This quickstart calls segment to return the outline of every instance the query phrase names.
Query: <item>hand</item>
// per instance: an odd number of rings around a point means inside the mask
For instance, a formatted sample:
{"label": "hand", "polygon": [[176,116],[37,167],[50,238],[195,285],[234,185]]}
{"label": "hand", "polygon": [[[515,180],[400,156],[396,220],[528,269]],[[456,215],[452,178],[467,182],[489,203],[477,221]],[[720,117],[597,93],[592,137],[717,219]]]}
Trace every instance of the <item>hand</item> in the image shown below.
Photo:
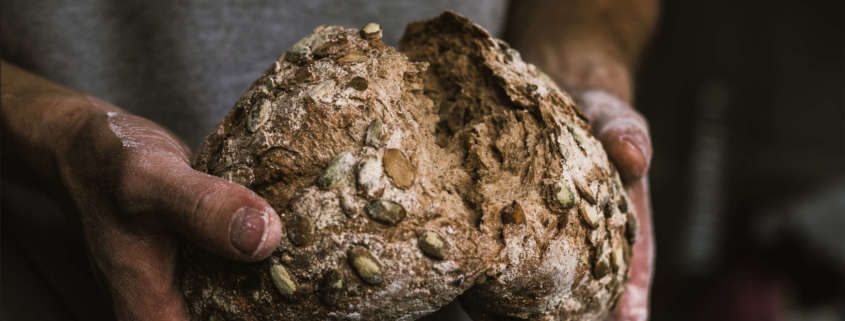
{"label": "hand", "polygon": [[70,199],[78,216],[95,271],[111,296],[117,320],[188,320],[175,270],[177,255],[184,239],[226,258],[245,261],[255,261],[267,257],[276,247],[281,236],[280,219],[266,201],[243,186],[193,170],[190,166],[188,148],[166,130],[150,121],[127,113],[99,99],[83,95],[17,68],[2,61],[2,103],[0,107],[0,129],[4,144],[13,147],[14,153],[3,153],[3,162],[27,173],[31,181],[41,182],[39,189],[61,193],[59,199]]}
{"label": "hand", "polygon": [[647,177],[652,152],[652,148],[646,120],[627,103],[604,91],[594,90],[578,94],[578,102],[593,126],[594,133],[602,142],[609,156],[619,170],[639,221],[638,237],[634,247],[629,280],[626,291],[616,309],[608,320],[617,321],[645,321],[648,317],[648,301],[654,256],[650,200]]}
{"label": "hand", "polygon": [[[647,121],[627,103],[604,91],[594,90],[585,92],[577,96],[578,105],[584,112],[593,127],[594,134],[598,137],[604,146],[608,155],[620,171],[627,193],[633,204],[633,209],[639,221],[639,229],[634,247],[627,288],[616,308],[606,320],[611,321],[644,321],[648,319],[648,312],[650,285],[653,271],[654,251],[652,229],[650,199],[647,177],[652,151]],[[477,313],[472,316],[475,321],[493,320],[493,317]]]}
{"label": "hand", "polygon": [[167,131],[148,120],[124,112],[99,99],[87,96],[55,102],[57,106],[91,110],[65,148],[57,152],[57,168],[63,183],[78,210],[85,238],[96,269],[111,295],[118,320],[186,320],[186,312],[175,270],[180,241],[184,239],[226,258],[245,261],[255,261],[267,257],[277,246],[281,233],[280,219],[266,201],[243,186],[193,170],[190,166],[188,149]]}

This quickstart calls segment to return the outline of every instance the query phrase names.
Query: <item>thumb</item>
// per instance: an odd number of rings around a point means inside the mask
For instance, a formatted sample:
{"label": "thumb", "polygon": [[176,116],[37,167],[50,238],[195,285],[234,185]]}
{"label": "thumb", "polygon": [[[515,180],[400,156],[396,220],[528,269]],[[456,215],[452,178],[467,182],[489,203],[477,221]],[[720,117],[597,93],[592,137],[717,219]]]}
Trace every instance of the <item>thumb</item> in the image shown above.
{"label": "thumb", "polygon": [[594,127],[594,133],[603,144],[609,156],[619,169],[623,179],[627,183],[632,183],[644,176],[648,170],[652,154],[652,149],[647,122],[644,117],[635,110],[629,104],[614,96],[602,90],[592,90],[579,95],[579,104],[584,110],[587,117]]}
{"label": "thumb", "polygon": [[141,186],[141,195],[146,195],[153,209],[165,217],[159,221],[199,246],[224,257],[245,261],[256,261],[267,257],[275,250],[281,237],[281,222],[279,217],[270,205],[262,198],[242,185],[194,170],[185,163],[183,158],[169,157],[165,154],[158,163],[157,170],[142,171],[147,173],[142,181],[130,185]]}

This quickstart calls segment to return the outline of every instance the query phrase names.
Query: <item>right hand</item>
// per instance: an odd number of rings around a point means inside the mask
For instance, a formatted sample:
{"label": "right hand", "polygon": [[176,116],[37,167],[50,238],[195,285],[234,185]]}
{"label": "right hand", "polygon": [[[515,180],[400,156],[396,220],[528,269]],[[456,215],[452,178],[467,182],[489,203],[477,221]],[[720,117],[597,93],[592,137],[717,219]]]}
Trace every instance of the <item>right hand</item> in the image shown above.
{"label": "right hand", "polygon": [[27,182],[47,182],[35,187],[47,192],[60,192],[59,200],[70,199],[75,207],[71,211],[79,221],[95,272],[108,291],[118,320],[184,321],[188,318],[175,268],[179,250],[184,240],[226,258],[243,261],[256,261],[267,257],[276,249],[281,236],[281,220],[266,201],[245,187],[192,169],[189,163],[189,150],[182,142],[165,129],[146,119],[132,115],[99,99],[81,94],[2,62],[2,103],[0,107],[0,128],[5,147],[10,145],[13,152],[3,153],[4,163],[20,172],[27,168]]}
{"label": "right hand", "polygon": [[193,170],[189,165],[189,149],[166,130],[150,121],[124,112],[99,99],[86,97],[56,102],[57,106],[79,104],[76,108],[90,111],[64,149],[57,152],[57,168],[64,186],[76,205],[89,252],[98,274],[111,295],[114,308],[119,320],[186,320],[187,316],[175,270],[175,265],[180,242],[184,239],[223,257],[243,261],[256,261],[269,256],[278,244],[281,234],[281,224],[278,216],[265,200],[243,186]]}
{"label": "right hand", "polygon": [[281,221],[266,201],[243,186],[193,170],[190,165],[188,148],[166,130],[150,121],[124,112],[99,99],[87,97],[55,102],[61,104],[82,104],[81,110],[92,110],[81,124],[64,149],[57,154],[57,168],[64,186],[76,205],[89,251],[96,270],[110,293],[118,320],[188,320],[175,270],[179,242],[186,240],[223,257],[243,261],[257,261],[269,256],[278,245],[281,234]]}

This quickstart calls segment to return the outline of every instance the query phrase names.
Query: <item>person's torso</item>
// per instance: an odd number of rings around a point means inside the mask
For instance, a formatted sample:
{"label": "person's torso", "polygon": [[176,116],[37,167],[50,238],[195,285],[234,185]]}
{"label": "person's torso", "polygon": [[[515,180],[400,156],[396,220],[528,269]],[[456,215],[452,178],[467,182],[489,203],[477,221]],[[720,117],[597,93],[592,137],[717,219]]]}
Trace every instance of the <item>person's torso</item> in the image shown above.
{"label": "person's torso", "polygon": [[497,34],[503,30],[507,0],[353,1],[189,1],[167,2],[129,1],[73,1],[53,0],[43,1],[11,0],[4,3],[0,36],[4,59],[72,88],[90,93],[137,114],[167,126],[194,148],[212,130],[248,86],[280,54],[319,25],[335,25],[358,27],[372,21],[382,25],[386,43],[395,46],[407,23],[435,16],[447,9],[463,14]]}

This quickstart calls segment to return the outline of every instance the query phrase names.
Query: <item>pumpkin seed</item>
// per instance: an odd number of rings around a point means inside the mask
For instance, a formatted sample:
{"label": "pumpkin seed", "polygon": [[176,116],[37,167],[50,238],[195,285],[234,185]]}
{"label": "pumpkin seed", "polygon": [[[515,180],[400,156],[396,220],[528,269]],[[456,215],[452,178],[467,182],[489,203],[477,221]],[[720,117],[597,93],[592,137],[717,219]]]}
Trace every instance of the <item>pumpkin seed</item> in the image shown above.
{"label": "pumpkin seed", "polygon": [[382,30],[379,24],[371,22],[364,26],[361,30],[361,36],[365,39],[371,40],[378,39],[382,39]]}
{"label": "pumpkin seed", "polygon": [[288,296],[292,295],[296,290],[296,285],[287,271],[283,266],[279,264],[274,264],[270,269],[272,281],[276,287],[283,295]]}
{"label": "pumpkin seed", "polygon": [[381,223],[389,225],[397,225],[406,215],[406,211],[401,205],[395,202],[387,200],[376,200],[369,203],[366,208],[367,212],[372,219]]}
{"label": "pumpkin seed", "polygon": [[601,216],[598,211],[594,206],[585,204],[579,208],[580,215],[584,222],[588,224],[592,228],[596,228],[600,225]]}
{"label": "pumpkin seed", "polygon": [[331,189],[333,187],[345,177],[346,177],[351,168],[353,167],[355,160],[350,152],[343,152],[333,159],[325,169],[320,177],[318,178],[317,185],[320,189],[327,190]]}
{"label": "pumpkin seed", "polygon": [[416,168],[404,155],[399,149],[387,149],[384,154],[383,162],[385,171],[391,178],[396,186],[405,189],[410,187],[414,183],[416,172]]}
{"label": "pumpkin seed", "polygon": [[304,246],[308,244],[313,240],[315,232],[313,223],[310,218],[300,214],[295,214],[289,219],[288,219],[285,225],[288,237],[293,244],[297,246]]}
{"label": "pumpkin seed", "polygon": [[373,255],[368,251],[361,247],[356,247],[349,251],[348,259],[350,264],[361,279],[370,284],[376,285],[381,283],[384,281],[380,265]]}
{"label": "pumpkin seed", "polygon": [[418,244],[423,253],[431,257],[439,260],[443,260],[447,256],[448,248],[448,244],[440,235],[435,232],[431,231],[424,231],[421,235],[418,241]]}
{"label": "pumpkin seed", "polygon": [[365,144],[377,148],[379,148],[383,146],[386,137],[383,124],[380,119],[374,119],[368,126],[366,130],[365,137]]}
{"label": "pumpkin seed", "polygon": [[506,206],[502,211],[502,223],[507,224],[522,224],[525,220],[525,215],[523,209],[517,201],[514,201],[511,206]]}
{"label": "pumpkin seed", "polygon": [[568,209],[575,205],[575,199],[573,194],[566,185],[564,181],[558,181],[555,188],[556,190],[555,197],[559,205],[564,209]]}

